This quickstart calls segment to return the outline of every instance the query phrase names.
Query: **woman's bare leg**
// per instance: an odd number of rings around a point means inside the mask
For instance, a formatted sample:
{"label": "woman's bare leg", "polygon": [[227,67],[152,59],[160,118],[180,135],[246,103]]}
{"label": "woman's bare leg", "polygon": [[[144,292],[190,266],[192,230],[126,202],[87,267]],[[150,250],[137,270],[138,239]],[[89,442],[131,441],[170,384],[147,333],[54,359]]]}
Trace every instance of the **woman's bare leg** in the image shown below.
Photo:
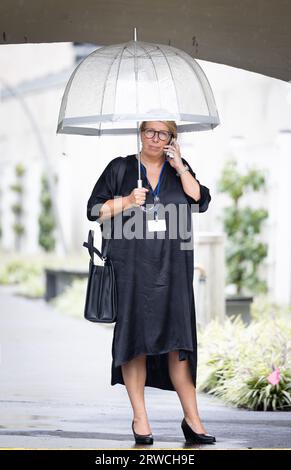
{"label": "woman's bare leg", "polygon": [[188,359],[181,361],[179,359],[179,351],[171,351],[169,354],[169,362],[168,360],[170,378],[177,393],[181,403],[186,421],[196,433],[205,433],[205,429],[200,419],[197,406],[196,391],[191,374]]}
{"label": "woman's bare leg", "polygon": [[139,356],[126,363],[121,366],[123,378],[131,404],[133,409],[134,429],[137,434],[148,434],[152,432],[149,424],[145,405],[144,390],[146,378],[146,357],[144,354],[143,356]]}

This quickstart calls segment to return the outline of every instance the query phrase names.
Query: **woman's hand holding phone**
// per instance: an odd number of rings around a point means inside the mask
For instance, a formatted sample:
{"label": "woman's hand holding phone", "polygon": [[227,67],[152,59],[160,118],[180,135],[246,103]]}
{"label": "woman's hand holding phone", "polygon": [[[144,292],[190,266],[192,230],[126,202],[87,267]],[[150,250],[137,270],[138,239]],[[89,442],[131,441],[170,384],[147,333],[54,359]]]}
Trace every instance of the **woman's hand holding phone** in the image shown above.
{"label": "woman's hand holding phone", "polygon": [[[165,152],[167,157],[172,158],[174,158],[173,151],[172,153],[171,149],[168,149],[170,150]],[[164,148],[166,147],[173,146],[174,148],[175,141],[175,140],[176,139],[172,138],[169,144],[167,144],[169,145],[164,147]]]}
{"label": "woman's hand holding phone", "polygon": [[169,144],[164,146],[164,150],[166,155],[166,157],[171,166],[177,170],[184,167],[183,160],[182,162],[181,156],[180,147],[179,145],[173,137]]}

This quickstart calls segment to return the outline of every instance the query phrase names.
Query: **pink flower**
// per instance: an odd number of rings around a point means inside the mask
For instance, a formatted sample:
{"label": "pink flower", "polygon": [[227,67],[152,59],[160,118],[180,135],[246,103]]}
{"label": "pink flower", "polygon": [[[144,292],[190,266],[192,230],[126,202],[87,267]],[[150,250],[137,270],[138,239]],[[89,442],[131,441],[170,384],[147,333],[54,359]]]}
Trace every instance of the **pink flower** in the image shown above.
{"label": "pink flower", "polygon": [[280,370],[281,369],[277,368],[267,377],[268,382],[273,385],[277,385],[280,381]]}

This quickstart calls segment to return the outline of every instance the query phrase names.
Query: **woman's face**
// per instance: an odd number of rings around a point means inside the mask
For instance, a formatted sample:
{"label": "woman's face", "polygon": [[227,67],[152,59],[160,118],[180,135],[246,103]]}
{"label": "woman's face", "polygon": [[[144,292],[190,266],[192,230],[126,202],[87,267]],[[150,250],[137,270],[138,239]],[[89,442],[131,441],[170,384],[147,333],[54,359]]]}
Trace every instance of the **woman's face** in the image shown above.
{"label": "woman's face", "polygon": [[[161,140],[156,132],[153,137],[147,137],[145,132],[142,130],[141,135],[142,147],[144,152],[149,155],[156,156],[162,155],[164,151],[163,147],[169,143],[171,139],[171,135],[167,136],[166,140]],[[155,131],[170,132],[167,126],[164,122],[160,121],[147,121],[145,126],[145,130],[151,130]]]}

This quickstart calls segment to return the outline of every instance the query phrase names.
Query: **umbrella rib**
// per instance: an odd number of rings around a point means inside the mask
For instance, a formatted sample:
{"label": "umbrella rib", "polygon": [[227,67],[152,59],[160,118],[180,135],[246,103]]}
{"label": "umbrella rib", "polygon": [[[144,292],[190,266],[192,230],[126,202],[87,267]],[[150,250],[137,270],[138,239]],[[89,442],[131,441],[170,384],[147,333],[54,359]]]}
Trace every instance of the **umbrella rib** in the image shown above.
{"label": "umbrella rib", "polygon": [[140,47],[144,50],[146,54],[150,59],[152,63],[154,71],[156,77],[156,81],[158,86],[159,94],[159,104],[161,108],[161,99],[160,86],[158,78],[158,76],[155,64],[152,57],[148,51],[142,46],[140,44]]}
{"label": "umbrella rib", "polygon": [[[216,109],[216,104],[211,93],[204,93],[205,98],[208,107],[209,115],[211,116],[213,115],[211,110],[212,106],[215,111]],[[208,79],[206,75],[203,71],[199,64],[198,65],[197,63],[200,74],[199,75],[199,79],[200,83],[201,81],[200,75],[201,75],[208,85],[208,86],[211,91],[211,87]],[[204,92],[204,88],[201,83],[203,92]]]}
{"label": "umbrella rib", "polygon": [[184,60],[190,68],[192,72],[194,70],[195,75],[199,84],[201,90],[207,105],[209,116],[212,116],[211,108],[212,108],[216,109],[216,105],[213,101],[211,95],[212,94],[205,93],[206,88],[202,84],[203,79],[211,90],[210,84],[207,78],[199,64],[195,61],[195,66],[197,70],[196,71],[194,67],[188,59],[189,58],[185,57]]}
{"label": "umbrella rib", "polygon": [[114,103],[113,115],[115,114],[116,96],[117,86],[120,70],[121,63],[124,52],[127,47],[128,46],[124,45],[120,53],[119,62],[117,67],[117,71],[115,83],[114,94],[114,99],[113,103]]}
{"label": "umbrella rib", "polygon": [[[100,109],[100,115],[102,115],[103,109],[106,86],[109,74],[115,61],[118,58],[119,54],[121,58],[123,53],[123,52],[125,48],[124,46],[123,48],[113,59],[109,66],[106,74],[106,78],[104,81],[103,89],[102,94],[102,99]],[[99,127],[99,135],[101,135],[101,122],[100,120]],[[116,92],[117,82],[116,80],[115,87],[114,96],[116,96]],[[120,62],[119,61],[119,65],[118,68],[120,66]]]}
{"label": "umbrella rib", "polygon": [[159,49],[163,56],[168,66],[172,80],[174,86],[176,97],[177,102],[178,106],[179,113],[180,115],[180,105],[177,91],[173,75],[169,62],[166,55],[162,49],[161,49],[158,44],[157,47]]}

